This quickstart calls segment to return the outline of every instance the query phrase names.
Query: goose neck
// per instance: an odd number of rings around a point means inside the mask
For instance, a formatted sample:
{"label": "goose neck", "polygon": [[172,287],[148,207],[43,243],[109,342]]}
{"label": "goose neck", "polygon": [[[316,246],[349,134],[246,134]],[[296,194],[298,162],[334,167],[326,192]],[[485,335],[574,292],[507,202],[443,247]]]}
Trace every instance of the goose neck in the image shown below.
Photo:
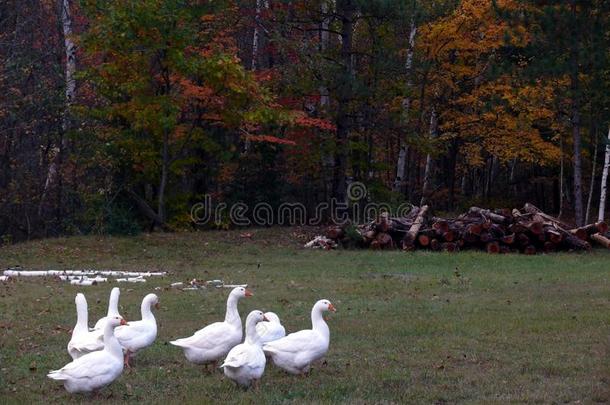
{"label": "goose neck", "polygon": [[114,326],[109,322],[107,322],[104,329],[104,350],[110,353],[116,357],[121,358],[123,354],[122,348],[114,334]]}
{"label": "goose neck", "polygon": [[151,309],[152,305],[153,305],[151,300],[145,299],[144,299],[141,305],[141,312],[142,320],[155,321],[155,319]]}
{"label": "goose neck", "polygon": [[227,305],[225,318],[225,322],[226,322],[240,328],[241,330],[241,319],[238,312],[237,305],[239,298],[234,295],[230,295],[227,301]]}
{"label": "goose neck", "polygon": [[318,308],[314,306],[311,313],[312,325],[312,329],[328,339],[329,337],[329,329],[323,317],[323,311]]}
{"label": "goose neck", "polygon": [[118,289],[113,289],[110,296],[107,314],[108,318],[109,317],[119,316],[118,307],[119,296],[119,292]]}
{"label": "goose neck", "polygon": [[261,346],[262,342],[256,328],[258,321],[255,319],[247,322],[246,327],[246,335],[245,342],[252,345],[257,345]]}
{"label": "goose neck", "polygon": [[80,333],[88,331],[88,309],[86,301],[82,301],[78,300],[77,303],[77,322],[75,327],[73,333]]}

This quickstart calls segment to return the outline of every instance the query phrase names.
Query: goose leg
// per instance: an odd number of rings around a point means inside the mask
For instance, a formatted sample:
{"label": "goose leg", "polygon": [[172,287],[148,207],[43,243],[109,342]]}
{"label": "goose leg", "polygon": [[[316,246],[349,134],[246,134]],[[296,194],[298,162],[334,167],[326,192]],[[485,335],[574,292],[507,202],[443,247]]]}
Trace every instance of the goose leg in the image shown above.
{"label": "goose leg", "polygon": [[130,351],[128,350],[127,349],[124,355],[124,366],[128,368],[129,369],[131,369],[131,366],[129,361],[130,359]]}

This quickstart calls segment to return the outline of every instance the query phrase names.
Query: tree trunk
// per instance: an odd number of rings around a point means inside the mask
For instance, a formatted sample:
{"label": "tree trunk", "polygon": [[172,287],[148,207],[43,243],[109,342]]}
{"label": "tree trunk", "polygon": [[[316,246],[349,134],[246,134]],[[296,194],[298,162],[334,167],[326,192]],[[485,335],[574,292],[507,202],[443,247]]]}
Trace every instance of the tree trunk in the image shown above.
{"label": "tree trunk", "polygon": [[559,187],[560,191],[559,210],[557,216],[560,219],[563,213],[564,201],[564,155],[563,140],[563,136],[560,132],[560,172]]}
{"label": "tree trunk", "polygon": [[65,72],[65,103],[61,126],[61,139],[59,145],[54,148],[55,155],[48,169],[44,187],[39,204],[38,213],[41,216],[50,191],[57,182],[64,153],[68,146],[68,142],[67,133],[70,128],[71,116],[70,110],[74,100],[76,91],[76,82],[75,78],[76,64],[76,46],[72,39],[72,22],[70,8],[70,0],[61,0],[61,18],[64,41],[64,47],[66,59]]}
{"label": "tree trunk", "polygon": [[337,5],[338,13],[341,19],[341,46],[342,74],[338,88],[338,95],[337,100],[338,104],[336,121],[337,127],[336,135],[337,141],[335,158],[334,193],[335,198],[340,202],[344,202],[346,198],[347,180],[347,172],[348,162],[350,121],[348,105],[352,97],[353,66],[352,51],[353,29],[353,20],[355,13],[355,4],[353,0],[338,0]]}
{"label": "tree trunk", "polygon": [[[320,144],[321,150],[321,160],[323,171],[322,177],[324,194],[324,201],[329,202],[333,194],[334,166],[335,161],[332,151],[334,148],[332,139],[328,138]],[[330,20],[329,15],[328,5],[324,0],[320,6],[322,18],[320,23],[319,38],[319,51],[322,55],[327,50],[329,42],[329,26]],[[320,95],[319,106],[319,113],[324,114],[330,103],[329,90],[323,83],[319,88]],[[325,136],[332,136],[328,132]]]}
{"label": "tree trunk", "polygon": [[256,0],[255,18],[254,25],[253,35],[252,40],[252,48],[251,67],[250,65],[252,71],[256,71],[258,68],[258,64],[260,44],[260,16],[262,8],[265,7],[265,9],[268,5],[266,0]]}
{"label": "tree trunk", "polygon": [[601,183],[600,190],[600,199],[598,213],[598,222],[604,221],[605,213],[605,205],[607,189],[607,182],[608,172],[610,165],[610,128],[609,126],[608,135],[608,142],[605,149],[604,167],[603,167]]}
{"label": "tree trunk", "polygon": [[599,142],[597,130],[593,132],[595,137],[595,143],[593,155],[592,171],[589,190],[587,202],[585,219],[584,223],[589,223],[590,210],[591,206],[593,191],[594,193],[594,188],[596,168],[598,145]]}
{"label": "tree trunk", "polygon": [[571,114],[573,143],[574,179],[574,199],[575,219],[578,226],[584,225],[584,220],[582,198],[582,168],[581,145],[579,92],[580,92],[579,73],[579,30],[577,25],[576,4],[576,0],[571,0],[571,5],[573,17],[573,36],[572,45],[570,48],[570,82],[572,101],[572,110]]}
{"label": "tree trunk", "polygon": [[[411,93],[413,85],[412,76],[412,68],[414,51],[415,39],[417,28],[415,22],[415,9],[412,13],[407,54],[405,65],[405,71],[407,79],[406,88],[406,96],[402,102],[402,125],[406,132],[409,119],[409,115],[411,100]],[[405,171],[408,152],[409,148],[405,133],[400,138],[400,146],[397,164],[396,178],[393,185],[393,191],[399,193],[404,194],[405,190]]]}
{"label": "tree trunk", "polygon": [[[420,205],[424,205],[426,201],[431,181],[432,163],[433,165],[431,153],[428,153],[426,159],[426,163],[424,171],[422,191],[422,195]],[[437,117],[435,107],[432,107],[430,119],[429,136],[430,142],[436,137],[437,127]]]}
{"label": "tree trunk", "polygon": [[170,161],[169,156],[169,135],[167,131],[164,131],[163,137],[162,158],[162,166],[161,177],[159,185],[158,196],[158,204],[157,215],[161,223],[165,223],[166,219],[165,200],[165,190],[166,190],[169,168]]}

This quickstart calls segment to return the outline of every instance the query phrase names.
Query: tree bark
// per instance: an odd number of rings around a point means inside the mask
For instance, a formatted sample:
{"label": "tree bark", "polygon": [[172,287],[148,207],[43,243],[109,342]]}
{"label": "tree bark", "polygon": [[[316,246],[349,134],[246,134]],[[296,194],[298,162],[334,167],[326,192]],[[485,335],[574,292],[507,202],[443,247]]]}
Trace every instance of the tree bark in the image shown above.
{"label": "tree bark", "polygon": [[607,182],[608,172],[610,165],[610,128],[609,126],[608,135],[608,142],[605,149],[604,167],[603,167],[601,183],[600,190],[600,198],[598,212],[598,222],[604,221],[605,213],[605,207],[607,188]]}
{"label": "tree bark", "polygon": [[342,76],[338,88],[338,95],[337,100],[338,104],[336,121],[337,127],[336,135],[337,141],[335,158],[334,195],[339,202],[344,202],[346,198],[348,155],[350,125],[349,108],[348,104],[352,97],[353,66],[352,53],[353,29],[353,20],[356,10],[356,6],[354,0],[339,0],[337,3],[337,10],[341,20],[341,46]]}
{"label": "tree bark", "polygon": [[162,155],[162,164],[161,177],[159,185],[158,196],[158,202],[157,215],[161,223],[165,223],[166,219],[165,200],[165,192],[167,184],[169,169],[170,162],[169,151],[169,135],[167,130],[164,130],[163,138]]}
{"label": "tree bark", "polygon": [[268,8],[267,0],[256,0],[255,18],[254,25],[253,35],[252,40],[252,47],[251,70],[254,71],[258,69],[258,64],[260,44],[260,16],[262,8]]}
{"label": "tree bark", "polygon": [[[432,157],[430,153],[428,153],[426,159],[426,163],[424,173],[422,191],[422,195],[420,205],[424,205],[426,201],[428,192],[430,187],[432,167]],[[437,127],[437,119],[436,110],[434,106],[432,108],[430,119],[429,135],[429,139],[432,140],[436,137]]]}
{"label": "tree bark", "polygon": [[[405,65],[405,71],[407,79],[406,88],[406,96],[402,102],[402,126],[407,130],[411,100],[411,93],[413,85],[412,74],[412,70],[414,50],[417,27],[415,23],[415,10],[413,10],[411,20],[407,54]],[[399,193],[404,194],[406,185],[405,178],[405,171],[408,152],[409,148],[405,133],[400,138],[400,146],[397,164],[396,178],[393,185],[393,191]]]}
{"label": "tree bark", "polygon": [[586,211],[585,218],[585,223],[589,223],[590,211],[592,201],[592,197],[594,190],[596,167],[597,160],[598,144],[599,142],[597,130],[593,132],[595,137],[595,143],[594,150],[592,158],[593,160],[592,167],[592,171],[589,190],[587,201]]}
{"label": "tree bark", "polygon": [[572,118],[571,116],[573,143],[573,155],[574,169],[573,167],[574,182],[573,186],[574,190],[574,201],[575,219],[578,226],[584,225],[584,220],[582,198],[582,168],[581,145],[579,91],[580,93],[579,72],[579,32],[577,20],[576,1],[572,0],[570,1],[573,17],[573,27],[572,31],[573,35],[572,45],[570,48],[570,84],[572,100]]}
{"label": "tree bark", "polygon": [[63,160],[63,156],[68,146],[68,142],[67,133],[71,126],[71,114],[70,110],[74,100],[76,92],[76,82],[75,78],[76,66],[76,46],[72,38],[72,21],[70,7],[70,0],[61,0],[61,18],[64,41],[64,46],[66,61],[64,74],[65,76],[65,102],[61,125],[61,139],[58,146],[53,148],[55,155],[48,169],[45,183],[39,204],[38,210],[38,214],[42,215],[50,190],[54,187],[58,180],[61,164]]}

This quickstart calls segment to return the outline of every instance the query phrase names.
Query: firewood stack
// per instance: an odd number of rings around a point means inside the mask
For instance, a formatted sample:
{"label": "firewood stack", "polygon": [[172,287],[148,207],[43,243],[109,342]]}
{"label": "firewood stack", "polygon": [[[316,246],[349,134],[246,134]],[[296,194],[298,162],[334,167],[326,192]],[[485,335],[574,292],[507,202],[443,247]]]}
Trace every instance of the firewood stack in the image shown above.
{"label": "firewood stack", "polygon": [[326,237],[334,241],[339,245],[353,245],[355,234],[357,237],[356,245],[363,248],[380,249],[400,248],[406,251],[421,249],[452,252],[469,249],[485,250],[489,253],[499,253],[520,252],[526,254],[535,254],[541,252],[568,251],[588,251],[593,243],[610,249],[610,235],[607,224],[603,222],[594,223],[578,228],[574,228],[558,219],[546,214],[532,204],[527,203],[521,210],[496,209],[492,210],[472,207],[465,213],[455,218],[441,218],[430,215],[429,207],[425,205],[421,207],[414,206],[409,213],[402,217],[391,217],[383,212],[377,220],[348,229],[349,226],[330,226],[326,232]]}

